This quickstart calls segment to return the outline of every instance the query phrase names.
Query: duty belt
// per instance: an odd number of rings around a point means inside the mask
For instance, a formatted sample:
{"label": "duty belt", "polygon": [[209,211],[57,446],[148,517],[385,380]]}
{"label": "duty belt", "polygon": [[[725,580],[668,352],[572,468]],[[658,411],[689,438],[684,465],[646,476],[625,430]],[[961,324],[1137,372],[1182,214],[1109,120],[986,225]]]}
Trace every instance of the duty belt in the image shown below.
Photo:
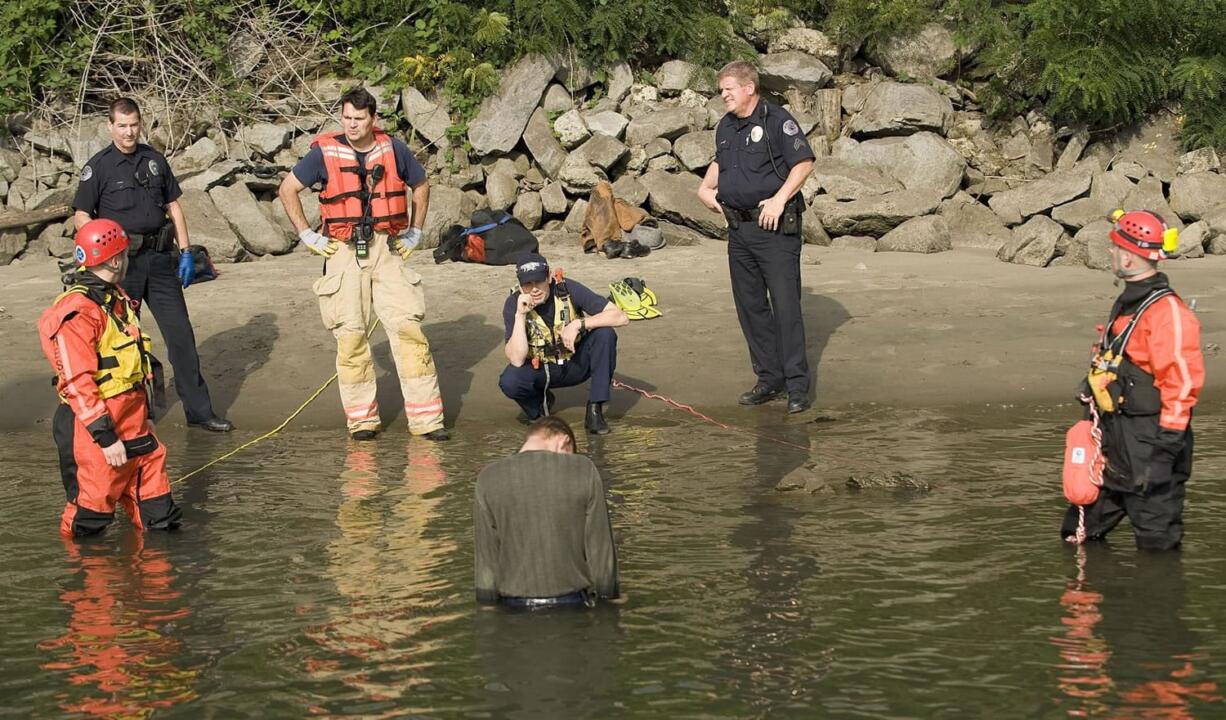
{"label": "duty belt", "polygon": [[744,210],[724,205],[722,207],[724,212],[734,217],[743,222],[757,222],[759,215],[759,210]]}
{"label": "duty belt", "polygon": [[130,243],[130,254],[136,254],[147,249],[154,252],[168,251],[174,243],[173,232],[167,234],[163,241],[164,228],[159,229],[149,233],[141,233],[127,232]]}
{"label": "duty belt", "polygon": [[553,597],[521,597],[499,596],[498,603],[513,608],[537,609],[562,606],[591,605],[588,592],[582,590],[567,594]]}

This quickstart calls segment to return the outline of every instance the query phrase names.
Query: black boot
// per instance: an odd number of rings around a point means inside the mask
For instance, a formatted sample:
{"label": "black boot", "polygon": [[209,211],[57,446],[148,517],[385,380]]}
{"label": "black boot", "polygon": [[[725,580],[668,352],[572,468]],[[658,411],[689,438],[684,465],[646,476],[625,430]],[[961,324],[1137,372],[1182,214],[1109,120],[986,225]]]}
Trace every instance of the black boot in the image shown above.
{"label": "black boot", "polygon": [[585,427],[588,432],[592,434],[601,435],[609,433],[609,427],[603,415],[603,402],[588,402],[586,408]]}

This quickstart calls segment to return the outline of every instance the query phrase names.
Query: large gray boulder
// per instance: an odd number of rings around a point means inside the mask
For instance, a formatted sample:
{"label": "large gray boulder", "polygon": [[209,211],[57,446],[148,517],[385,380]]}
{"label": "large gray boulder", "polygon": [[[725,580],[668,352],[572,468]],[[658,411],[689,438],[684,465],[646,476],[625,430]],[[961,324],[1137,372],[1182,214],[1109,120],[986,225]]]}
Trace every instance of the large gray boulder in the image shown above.
{"label": "large gray boulder", "polygon": [[1191,174],[1195,173],[1220,170],[1221,166],[1220,160],[1214,148],[1210,147],[1205,147],[1187,153],[1180,157],[1177,164],[1177,175]]}
{"label": "large gray boulder", "polygon": [[1208,224],[1205,220],[1200,220],[1185,227],[1178,235],[1178,246],[1174,256],[1181,258],[1200,258],[1205,256],[1205,245],[1211,237],[1211,232]]}
{"label": "large gray boulder", "polygon": [[801,230],[802,241],[806,244],[822,246],[829,246],[833,241],[822,225],[820,217],[813,206],[809,204],[802,215]]}
{"label": "large gray boulder", "polygon": [[607,173],[628,157],[629,151],[627,146],[615,138],[605,135],[594,135],[572,153],[571,157],[577,160],[589,163],[599,168]]}
{"label": "large gray boulder", "polygon": [[[223,213],[219,210],[207,193],[199,190],[185,190],[179,199],[190,233],[192,243],[205,246],[215,261],[233,261],[242,258],[245,252],[242,244]],[[316,209],[316,223],[318,220],[318,213]]]}
{"label": "large gray boulder", "polygon": [[1162,182],[1157,177],[1144,177],[1132,189],[1126,197],[1120,208],[1130,210],[1144,209],[1155,212],[1163,218],[1168,226],[1183,230],[1184,224],[1165,199]]}
{"label": "large gray boulder", "polygon": [[945,219],[949,230],[952,248],[966,248],[987,249],[995,252],[1012,239],[1012,233],[994,212],[968,195],[960,192],[953,197],[941,203],[937,213]]}
{"label": "large gray boulder", "polygon": [[806,183],[838,200],[854,200],[904,189],[902,183],[870,164],[854,162],[839,157],[821,158],[815,165],[815,168]]}
{"label": "large gray boulder", "polygon": [[604,171],[587,160],[574,154],[567,159],[559,173],[559,179],[566,191],[575,194],[586,195],[601,182],[607,181],[608,177]]}
{"label": "large gray boulder", "polygon": [[656,84],[662,95],[669,97],[679,95],[683,90],[690,88],[709,94],[713,92],[715,88],[709,77],[707,77],[700,66],[681,60],[671,60],[663,63],[655,74]]}
{"label": "large gray boulder", "polygon": [[541,107],[548,112],[553,112],[562,113],[570,110],[574,108],[574,102],[570,92],[559,84],[555,83],[549,85],[541,102]]}
{"label": "large gray boulder", "polygon": [[1206,171],[1177,176],[1170,185],[1169,202],[1172,209],[1185,221],[1193,221],[1201,218],[1216,206],[1226,202],[1226,177],[1215,172]]}
{"label": "large gray boulder", "polygon": [[457,188],[441,186],[431,188],[430,203],[423,232],[423,248],[437,247],[442,233],[451,226],[457,224],[468,226],[472,213],[476,208],[476,202],[464,191]]}
{"label": "large gray boulder", "polygon": [[567,157],[567,153],[554,135],[546,113],[543,109],[537,108],[531,116],[523,133],[523,140],[533,158],[548,177],[556,179]]}
{"label": "large gray boulder", "polygon": [[878,238],[908,219],[929,214],[937,208],[942,198],[938,194],[923,190],[906,189],[846,202],[839,202],[828,196],[819,196],[812,202],[824,228],[832,235],[871,235]]}
{"label": "large gray boulder", "polygon": [[811,93],[830,84],[833,78],[833,73],[820,59],[799,51],[787,51],[779,53],[773,53],[762,56],[759,61],[759,76],[762,86],[767,90],[782,94],[793,88],[802,93]]}
{"label": "large gray boulder", "polygon": [[702,203],[697,196],[700,179],[691,173],[675,174],[659,171],[650,171],[638,179],[648,189],[650,210],[654,216],[691,227],[709,237],[718,238],[724,236],[726,225],[722,214],[713,212]]}
{"label": "large gray boulder", "polygon": [[657,138],[672,140],[690,131],[705,128],[705,112],[701,114],[700,122],[696,122],[695,111],[689,108],[666,108],[641,114],[633,118],[627,128],[625,136],[627,145],[645,145],[650,141]]}
{"label": "large gray boulder", "polygon": [[1099,270],[1111,270],[1110,248],[1112,244],[1109,238],[1109,234],[1114,224],[1106,219],[1098,219],[1079,229],[1073,238],[1073,242],[1086,248],[1087,258],[1085,263],[1088,268]]}
{"label": "large gray boulder", "polygon": [[502,170],[497,170],[487,175],[485,185],[485,192],[490,209],[497,211],[505,211],[515,203],[518,190],[518,183],[513,174]]}
{"label": "large gray boulder", "polygon": [[209,191],[209,197],[237,236],[245,249],[254,255],[283,254],[291,250],[294,238],[279,226],[260,206],[259,202],[244,184],[240,183],[230,186],[218,186]]}
{"label": "large gray boulder", "polygon": [[288,146],[293,135],[294,128],[287,124],[261,122],[239,128],[237,140],[257,155],[266,158],[271,158],[279,151]]}
{"label": "large gray boulder", "polygon": [[448,147],[447,129],[452,125],[452,120],[446,107],[429,99],[413,86],[408,86],[401,91],[401,100],[405,115],[413,130],[427,142],[438,147]]}
{"label": "large gray boulder", "polygon": [[619,61],[609,68],[607,74],[607,80],[608,97],[615,103],[620,103],[628,94],[633,83],[633,71],[625,61]]}
{"label": "large gray boulder", "polygon": [[570,150],[580,145],[590,137],[591,133],[578,110],[572,109],[560,115],[554,122],[553,129],[558,140],[565,149]]}
{"label": "large gray boulder", "polygon": [[891,82],[882,82],[872,86],[863,98],[862,107],[852,118],[849,125],[852,135],[858,137],[877,137],[909,134],[923,130],[930,130],[942,134],[952,121],[953,111],[951,101],[929,86]]}
{"label": "large gray boulder", "polygon": [[1077,198],[1089,190],[1092,177],[1091,171],[1084,166],[1065,170],[1057,170],[1036,181],[1018,187],[994,194],[989,201],[989,206],[1008,225],[1018,225],[1025,219],[1056,206]]}
{"label": "large gray boulder", "polygon": [[1011,240],[998,250],[997,257],[1003,261],[1038,267],[1046,267],[1056,255],[1057,246],[1068,243],[1069,239],[1064,229],[1060,224],[1045,216],[1039,215],[1013,229]]}
{"label": "large gray boulder", "polygon": [[840,50],[837,44],[822,32],[814,29],[798,27],[785,28],[770,40],[768,49],[771,54],[778,54],[788,51],[799,51],[819,59],[830,69],[837,69],[841,63]]}
{"label": "large gray boulder", "polygon": [[865,141],[854,145],[854,141],[838,142],[834,156],[873,167],[894,178],[907,189],[918,190],[939,194],[942,198],[952,196],[960,188],[967,166],[965,159],[943,137],[927,132],[919,132],[906,137],[891,137]]}
{"label": "large gray boulder", "polygon": [[171,167],[176,177],[180,181],[205,170],[211,166],[223,156],[223,152],[211,138],[205,136],[196,141],[183,152],[173,157],[170,161]]}
{"label": "large gray boulder", "polygon": [[22,168],[23,164],[23,156],[17,151],[6,148],[0,148],[0,180],[10,183],[17,179],[18,175]]}
{"label": "large gray boulder", "polygon": [[594,134],[600,134],[619,139],[623,136],[630,121],[624,116],[616,112],[606,110],[585,114],[584,120],[588,129]]}
{"label": "large gray boulder", "polygon": [[958,51],[952,32],[941,23],[928,23],[916,34],[908,36],[893,36],[884,42],[873,44],[869,47],[867,55],[870,60],[895,77],[916,80],[936,78],[948,74],[956,68]]}
{"label": "large gray boulder", "polygon": [[533,230],[540,226],[543,215],[543,205],[540,194],[536,192],[527,192],[520,195],[513,206],[512,215],[529,230]]}
{"label": "large gray boulder", "polygon": [[483,101],[477,115],[469,124],[468,135],[470,144],[476,154],[506,153],[513,149],[520,139],[547,86],[559,68],[558,59],[533,53],[524,57],[503,75],[497,92]]}
{"label": "large gray boulder", "polygon": [[1134,187],[1132,181],[1122,172],[1114,170],[1106,172],[1095,172],[1092,179],[1089,197],[1077,199],[1052,209],[1051,217],[1071,230],[1077,230],[1094,221],[1109,218],[1113,211],[1124,206],[1125,199]]}
{"label": "large gray boulder", "polygon": [[184,190],[192,189],[204,191],[208,186],[217,181],[237,168],[244,163],[233,160],[224,160],[210,166],[201,172],[191,175],[180,181],[180,187]]}
{"label": "large gray boulder", "polygon": [[646,203],[649,193],[646,187],[636,178],[626,173],[611,184],[615,196],[636,207],[641,206]]}
{"label": "large gray boulder", "polygon": [[950,229],[944,218],[938,215],[931,215],[908,219],[879,238],[876,244],[876,251],[928,253],[940,252],[952,249]]}
{"label": "large gray boulder", "polygon": [[25,250],[28,242],[28,237],[25,231],[21,229],[9,229],[0,232],[0,266],[8,265],[19,255]]}
{"label": "large gray boulder", "polygon": [[544,212],[553,215],[558,215],[566,212],[568,205],[568,201],[561,183],[557,182],[546,183],[540,192],[541,199]]}
{"label": "large gray boulder", "polygon": [[673,153],[687,170],[694,171],[705,169],[715,158],[715,132],[711,130],[703,130],[685,134],[674,142],[672,149]]}

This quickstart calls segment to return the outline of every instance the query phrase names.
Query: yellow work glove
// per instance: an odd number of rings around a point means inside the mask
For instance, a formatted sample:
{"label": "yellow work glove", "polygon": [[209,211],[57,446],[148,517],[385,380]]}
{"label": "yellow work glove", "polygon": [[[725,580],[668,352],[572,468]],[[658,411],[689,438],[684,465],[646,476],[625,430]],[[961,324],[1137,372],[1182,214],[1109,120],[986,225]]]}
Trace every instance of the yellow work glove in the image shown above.
{"label": "yellow work glove", "polygon": [[409,227],[398,236],[390,240],[391,249],[400,254],[402,258],[407,261],[411,254],[420,246],[422,239],[422,229]]}
{"label": "yellow work glove", "polygon": [[314,253],[326,258],[334,254],[338,248],[336,241],[330,239],[314,230],[309,228],[302,230],[299,234],[299,239],[304,244]]}

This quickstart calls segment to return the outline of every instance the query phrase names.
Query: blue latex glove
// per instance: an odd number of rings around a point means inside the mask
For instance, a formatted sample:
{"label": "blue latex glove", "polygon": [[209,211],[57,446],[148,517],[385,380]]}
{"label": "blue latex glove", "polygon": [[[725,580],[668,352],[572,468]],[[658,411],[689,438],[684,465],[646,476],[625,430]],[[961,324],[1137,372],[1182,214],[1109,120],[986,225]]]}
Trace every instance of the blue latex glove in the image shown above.
{"label": "blue latex glove", "polygon": [[177,274],[183,288],[186,289],[195,277],[195,266],[194,259],[190,250],[183,250],[180,255]]}

